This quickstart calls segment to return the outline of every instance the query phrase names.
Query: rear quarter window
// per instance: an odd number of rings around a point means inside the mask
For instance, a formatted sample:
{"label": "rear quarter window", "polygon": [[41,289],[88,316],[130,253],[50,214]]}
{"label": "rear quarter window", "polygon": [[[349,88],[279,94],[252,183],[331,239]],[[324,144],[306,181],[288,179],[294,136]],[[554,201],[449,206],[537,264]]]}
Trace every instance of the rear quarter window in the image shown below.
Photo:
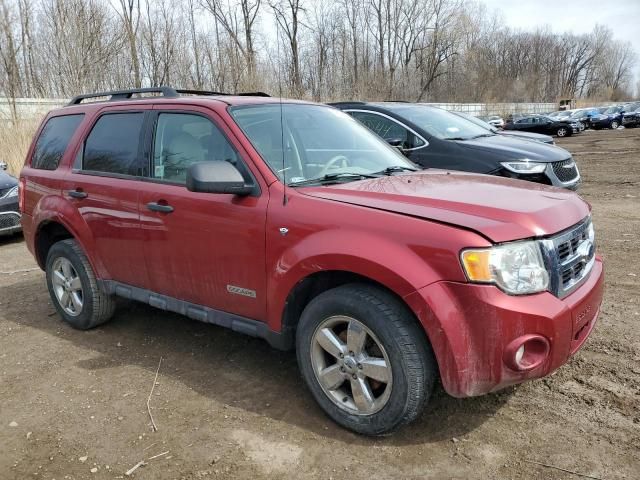
{"label": "rear quarter window", "polygon": [[50,118],[46,123],[37,139],[31,163],[32,168],[47,170],[56,170],[68,146],[70,140],[79,125],[83,119],[84,114],[75,114],[71,115],[59,116]]}

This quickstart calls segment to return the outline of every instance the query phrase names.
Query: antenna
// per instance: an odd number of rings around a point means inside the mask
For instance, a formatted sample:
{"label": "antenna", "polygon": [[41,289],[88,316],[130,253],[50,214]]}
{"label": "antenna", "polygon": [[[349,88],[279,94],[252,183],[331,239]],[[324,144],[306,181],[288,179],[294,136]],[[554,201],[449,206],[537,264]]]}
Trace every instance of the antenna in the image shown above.
{"label": "antenna", "polygon": [[280,52],[280,37],[279,33],[280,27],[278,20],[276,23],[277,57],[278,62],[277,67],[278,93],[280,114],[281,140],[282,168],[283,184],[284,185],[283,192],[283,206],[287,204],[287,190],[286,171],[285,156],[284,133],[283,107],[282,96],[281,66],[280,61],[281,57]]}

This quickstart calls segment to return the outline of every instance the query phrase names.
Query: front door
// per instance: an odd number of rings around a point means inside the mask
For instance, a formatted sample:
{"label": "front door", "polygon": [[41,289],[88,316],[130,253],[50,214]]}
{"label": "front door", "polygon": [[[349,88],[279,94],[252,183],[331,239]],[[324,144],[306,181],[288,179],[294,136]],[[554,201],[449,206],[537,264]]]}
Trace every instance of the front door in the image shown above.
{"label": "front door", "polygon": [[148,140],[151,152],[151,163],[148,181],[141,186],[139,197],[142,227],[145,239],[145,258],[152,291],[192,303],[258,320],[264,319],[266,306],[265,245],[265,229],[268,195],[266,187],[251,196],[241,197],[230,194],[191,193],[185,186],[187,168],[193,163],[216,160],[228,161],[235,164],[249,182],[257,182],[241,156],[247,153],[233,146],[231,133],[213,112],[204,108],[192,107],[186,112],[183,105],[174,108],[165,106],[154,113],[152,138]]}

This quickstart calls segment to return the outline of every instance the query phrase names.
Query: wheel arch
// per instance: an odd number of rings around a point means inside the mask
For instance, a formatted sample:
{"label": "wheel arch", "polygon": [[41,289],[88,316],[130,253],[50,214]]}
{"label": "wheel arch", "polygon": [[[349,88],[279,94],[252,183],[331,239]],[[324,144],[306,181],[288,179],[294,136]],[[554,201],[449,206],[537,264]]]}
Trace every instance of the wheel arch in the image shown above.
{"label": "wheel arch", "polygon": [[94,240],[93,234],[77,209],[71,205],[65,198],[52,196],[43,198],[36,208],[33,213],[33,224],[35,228],[33,239],[33,251],[39,266],[44,270],[46,266],[47,254],[52,245],[61,240],[72,238],[76,240],[84,252],[90,264],[98,278],[105,278],[107,273],[103,264],[92,255]]}

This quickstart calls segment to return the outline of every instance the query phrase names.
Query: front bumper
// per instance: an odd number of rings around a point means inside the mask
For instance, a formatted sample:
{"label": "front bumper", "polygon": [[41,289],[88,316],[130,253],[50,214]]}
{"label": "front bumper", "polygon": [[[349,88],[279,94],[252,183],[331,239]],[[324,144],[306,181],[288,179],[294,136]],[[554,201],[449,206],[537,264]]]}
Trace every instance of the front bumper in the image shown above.
{"label": "front bumper", "polygon": [[10,198],[0,199],[0,236],[12,234],[21,231],[21,216],[19,212],[18,200],[16,196]]}
{"label": "front bumper", "polygon": [[[429,285],[406,297],[407,302],[417,314],[427,333],[437,359],[444,389],[452,396],[463,397],[480,395],[531,379],[544,377],[562,365],[583,345],[596,323],[603,295],[604,277],[602,260],[597,256],[592,272],[583,285],[562,300],[547,292],[528,296],[509,296],[494,286],[442,281]],[[543,337],[548,342],[549,350],[543,361],[533,369],[523,371],[515,370],[506,358],[515,341],[532,335]]]}

